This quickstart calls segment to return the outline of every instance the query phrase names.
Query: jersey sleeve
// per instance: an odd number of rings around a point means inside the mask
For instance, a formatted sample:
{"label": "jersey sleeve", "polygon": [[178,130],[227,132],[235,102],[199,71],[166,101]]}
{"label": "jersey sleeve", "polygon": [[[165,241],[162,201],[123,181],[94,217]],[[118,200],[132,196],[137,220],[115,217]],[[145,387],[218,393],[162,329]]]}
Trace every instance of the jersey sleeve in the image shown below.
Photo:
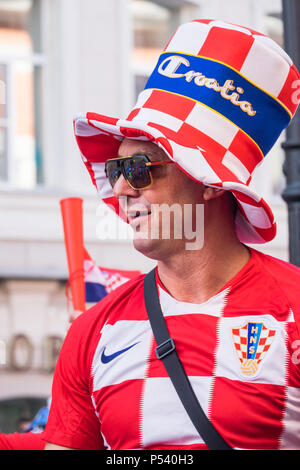
{"label": "jersey sleeve", "polygon": [[53,379],[52,392],[52,398],[48,421],[46,427],[44,434],[44,438],[47,442],[66,447],[83,450],[99,450],[104,449],[104,445],[100,430],[100,423],[96,415],[90,392],[90,369],[91,345],[93,342],[93,333],[89,333],[87,320],[90,316],[88,311],[76,319],[69,330],[62,347],[56,366]]}
{"label": "jersey sleeve", "polygon": [[45,446],[45,442],[43,439],[43,433],[35,433],[29,432],[27,433],[18,433],[6,434],[0,433],[0,450],[43,450]]}

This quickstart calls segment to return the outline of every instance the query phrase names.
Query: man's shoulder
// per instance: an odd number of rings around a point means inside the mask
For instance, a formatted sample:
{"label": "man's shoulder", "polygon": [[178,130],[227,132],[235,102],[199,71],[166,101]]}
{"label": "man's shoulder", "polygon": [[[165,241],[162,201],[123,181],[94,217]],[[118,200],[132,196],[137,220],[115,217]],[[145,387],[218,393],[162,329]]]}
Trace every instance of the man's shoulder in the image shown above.
{"label": "man's shoulder", "polygon": [[277,278],[281,282],[285,283],[285,282],[294,284],[300,281],[300,268],[286,261],[264,253],[257,251],[256,252],[260,259],[263,263],[265,268],[269,271],[269,273]]}
{"label": "man's shoulder", "polygon": [[104,326],[108,323],[113,324],[120,320],[141,319],[145,316],[143,304],[143,283],[144,275],[141,275],[128,281],[114,290],[95,305],[77,317],[72,324],[68,332],[63,348],[63,353],[64,357],[68,354],[72,356],[76,350],[78,356],[84,357],[87,353],[91,358],[98,343]]}
{"label": "man's shoulder", "polygon": [[288,300],[291,304],[292,308],[298,310],[300,315],[300,298],[299,294],[300,280],[300,268],[288,262],[270,255],[266,254],[256,251],[256,254],[259,258],[262,263],[265,273],[269,276],[271,276],[278,287],[285,295]]}
{"label": "man's shoulder", "polygon": [[141,274],[121,285],[112,291],[100,301],[77,318],[74,323],[79,330],[83,328],[86,329],[86,326],[97,323],[99,326],[104,324],[109,318],[117,316],[120,319],[129,312],[133,313],[134,309],[139,305],[140,306],[143,299],[143,282],[145,275]]}
{"label": "man's shoulder", "polygon": [[109,312],[111,314],[115,308],[116,310],[117,308],[119,316],[122,312],[122,308],[125,308],[128,304],[132,307],[143,299],[143,283],[145,275],[141,274],[119,286],[119,287],[110,292],[106,297],[95,306],[95,309],[103,312],[104,310]]}

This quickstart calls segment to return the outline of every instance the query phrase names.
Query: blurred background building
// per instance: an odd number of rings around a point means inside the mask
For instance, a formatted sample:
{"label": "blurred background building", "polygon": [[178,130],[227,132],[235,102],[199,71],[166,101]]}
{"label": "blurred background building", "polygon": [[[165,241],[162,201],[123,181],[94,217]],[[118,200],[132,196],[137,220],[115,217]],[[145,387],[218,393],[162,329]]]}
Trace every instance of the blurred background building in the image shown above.
{"label": "blurred background building", "polygon": [[[51,392],[52,373],[68,324],[65,284],[68,276],[59,203],[61,198],[75,196],[84,199],[84,233],[86,248],[100,265],[113,268],[149,270],[154,264],[134,251],[130,240],[99,239],[101,226],[96,195],[79,155],[73,134],[72,119],[77,112],[92,111],[115,116],[126,116],[146,82],[162,49],[178,24],[196,18],[216,18],[251,27],[269,35],[282,46],[283,40],[280,0],[128,0],[0,0],[0,431],[8,432],[16,429],[20,418],[27,419],[44,403]],[[284,134],[263,163],[263,171],[259,168],[251,186],[271,204],[278,222],[278,234],[275,241],[256,248],[285,260],[288,260],[288,239],[287,210],[281,195],[285,182],[282,170],[284,155],[280,145]]]}

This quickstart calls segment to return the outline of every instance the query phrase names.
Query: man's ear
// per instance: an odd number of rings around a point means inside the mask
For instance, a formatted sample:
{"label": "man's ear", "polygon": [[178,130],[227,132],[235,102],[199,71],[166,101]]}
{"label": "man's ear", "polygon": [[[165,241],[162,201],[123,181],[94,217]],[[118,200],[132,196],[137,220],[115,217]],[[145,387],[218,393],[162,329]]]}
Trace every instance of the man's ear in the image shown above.
{"label": "man's ear", "polygon": [[206,186],[203,192],[203,199],[207,201],[214,199],[223,195],[224,195],[226,190],[219,188],[215,188]]}

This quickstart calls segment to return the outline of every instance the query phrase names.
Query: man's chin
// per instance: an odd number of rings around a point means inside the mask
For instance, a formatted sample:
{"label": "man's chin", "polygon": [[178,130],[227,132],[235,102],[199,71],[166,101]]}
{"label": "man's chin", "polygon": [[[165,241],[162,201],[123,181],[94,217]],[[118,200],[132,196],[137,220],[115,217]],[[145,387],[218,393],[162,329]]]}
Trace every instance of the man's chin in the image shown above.
{"label": "man's chin", "polygon": [[173,253],[179,251],[178,240],[163,239],[153,238],[148,238],[140,236],[134,238],[133,243],[134,248],[146,257],[157,260],[162,260],[167,258]]}
{"label": "man's chin", "polygon": [[160,251],[161,244],[161,240],[146,238],[148,237],[142,237],[140,234],[139,236],[135,236],[133,240],[133,245],[135,249],[144,255],[148,257],[153,259],[157,259],[158,252]]}
{"label": "man's chin", "polygon": [[160,240],[152,240],[146,236],[142,236],[142,234],[135,234],[133,241],[133,245],[135,249],[146,256],[152,257],[148,255],[154,250],[155,252],[155,247],[159,241]]}

